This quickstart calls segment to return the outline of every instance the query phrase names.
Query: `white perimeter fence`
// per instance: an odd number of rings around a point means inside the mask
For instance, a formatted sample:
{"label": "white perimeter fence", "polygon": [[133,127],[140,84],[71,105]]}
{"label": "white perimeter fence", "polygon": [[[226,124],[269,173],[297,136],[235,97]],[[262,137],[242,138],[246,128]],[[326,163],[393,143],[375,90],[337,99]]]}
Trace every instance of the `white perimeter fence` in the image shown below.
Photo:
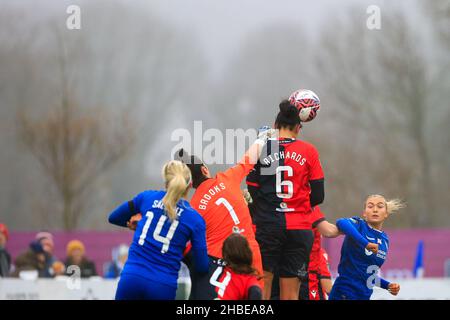
{"label": "white perimeter fence", "polygon": [[[118,280],[108,280],[100,278],[92,278],[84,280],[74,281],[72,279],[63,277],[59,279],[48,279],[26,280],[7,278],[0,278],[0,300],[22,299],[45,300],[89,300],[96,299],[105,300],[114,299]],[[401,291],[397,297],[392,296],[385,290],[375,288],[372,299],[433,299],[450,299],[450,278],[426,278],[424,279],[400,279]],[[179,289],[176,298],[181,299],[187,297],[190,287],[190,278],[181,278],[179,282]]]}

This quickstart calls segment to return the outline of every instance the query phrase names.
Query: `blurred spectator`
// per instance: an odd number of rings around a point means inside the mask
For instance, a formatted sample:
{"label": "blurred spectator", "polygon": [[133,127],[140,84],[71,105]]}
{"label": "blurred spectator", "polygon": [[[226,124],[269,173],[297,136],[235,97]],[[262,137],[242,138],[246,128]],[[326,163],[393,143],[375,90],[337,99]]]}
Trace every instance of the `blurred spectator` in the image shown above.
{"label": "blurred spectator", "polygon": [[35,241],[36,240],[40,241],[46,254],[46,276],[48,277],[52,276],[51,271],[51,267],[53,263],[57,260],[53,255],[54,245],[53,236],[52,234],[48,232],[42,231],[43,232],[38,232],[35,237]]}
{"label": "blurred spectator", "polygon": [[67,245],[67,257],[65,263],[66,269],[71,265],[75,265],[79,267],[81,272],[81,278],[85,278],[93,276],[97,276],[95,265],[92,261],[88,260],[85,256],[85,249],[84,245],[81,241],[77,240],[71,240]]}
{"label": "blurred spectator", "polygon": [[52,277],[58,275],[64,274],[65,271],[64,264],[57,259],[54,255],[54,241],[53,236],[50,232],[43,231],[36,233],[35,239],[41,242],[42,245],[45,252],[46,258],[46,266],[45,277]]}
{"label": "blurred spectator", "polygon": [[10,255],[6,249],[6,244],[8,240],[9,236],[9,233],[6,225],[4,224],[0,224],[0,277],[8,277],[10,272],[11,263],[11,259]]}
{"label": "blurred spectator", "polygon": [[15,270],[11,276],[18,277],[22,271],[37,271],[39,277],[46,277],[46,257],[45,252],[41,243],[39,240],[35,240],[30,243],[28,250],[17,257],[15,261]]}
{"label": "blurred spectator", "polygon": [[112,253],[112,257],[113,261],[111,261],[107,267],[107,269],[104,277],[107,278],[111,279],[119,277],[125,263],[128,257],[128,252],[129,248],[126,244],[121,244],[121,245],[115,248],[113,248]]}

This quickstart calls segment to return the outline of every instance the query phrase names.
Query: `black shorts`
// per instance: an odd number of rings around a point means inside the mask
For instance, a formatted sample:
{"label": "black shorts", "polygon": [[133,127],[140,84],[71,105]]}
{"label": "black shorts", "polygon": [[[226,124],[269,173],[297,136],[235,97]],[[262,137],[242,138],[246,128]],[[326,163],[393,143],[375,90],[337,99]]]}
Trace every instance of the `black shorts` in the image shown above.
{"label": "black shorts", "polygon": [[224,267],[225,264],[223,260],[210,256],[209,257],[209,269],[208,273],[202,274],[197,273],[192,262],[191,252],[186,256],[185,262],[188,267],[190,273],[191,283],[191,290],[189,300],[214,300],[218,298],[218,294],[215,285],[211,284],[211,279],[216,271],[220,267]]}
{"label": "black shorts", "polygon": [[278,269],[280,277],[285,278],[299,277],[302,278],[307,276],[307,271],[309,263],[309,258],[314,238],[312,230],[288,230],[279,228],[256,226],[256,239],[259,244],[262,258],[263,270],[273,273]]}

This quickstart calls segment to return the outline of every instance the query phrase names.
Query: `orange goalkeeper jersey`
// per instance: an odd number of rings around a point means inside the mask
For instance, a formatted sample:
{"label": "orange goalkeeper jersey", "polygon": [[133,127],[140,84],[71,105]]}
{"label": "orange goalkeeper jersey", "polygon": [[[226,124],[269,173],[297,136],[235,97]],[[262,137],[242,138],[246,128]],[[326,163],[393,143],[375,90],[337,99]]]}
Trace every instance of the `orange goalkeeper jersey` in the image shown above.
{"label": "orange goalkeeper jersey", "polygon": [[259,247],[256,241],[252,226],[252,221],[249,210],[242,193],[240,187],[241,182],[255,165],[249,162],[248,156],[245,156],[238,164],[223,172],[218,173],[216,177],[208,179],[202,183],[196,190],[190,202],[192,207],[203,217],[206,223],[206,237],[208,254],[218,258],[222,258],[222,246],[224,241],[234,230],[239,229],[240,233],[246,237],[253,252],[254,266],[259,272],[263,269],[259,266],[261,262]]}

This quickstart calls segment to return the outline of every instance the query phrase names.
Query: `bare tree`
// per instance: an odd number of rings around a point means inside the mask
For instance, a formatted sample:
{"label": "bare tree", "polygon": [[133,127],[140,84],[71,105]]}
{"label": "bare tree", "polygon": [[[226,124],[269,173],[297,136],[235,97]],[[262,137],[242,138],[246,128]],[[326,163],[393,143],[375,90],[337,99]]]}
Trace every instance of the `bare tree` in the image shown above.
{"label": "bare tree", "polygon": [[66,71],[67,67],[63,39],[58,36],[60,46],[59,59],[61,91],[59,104],[37,119],[32,119],[28,114],[26,109],[20,109],[17,118],[18,130],[22,141],[40,163],[45,173],[55,186],[62,204],[61,214],[65,230],[73,230],[77,228],[79,220],[85,209],[84,204],[92,186],[96,179],[126,155],[133,143],[135,135],[134,130],[125,116],[118,122],[113,119],[111,113],[102,108],[82,108],[70,94]]}
{"label": "bare tree", "polygon": [[430,21],[440,40],[449,48],[450,46],[450,3],[445,0],[436,0],[431,2],[427,1],[422,1],[421,6],[427,14],[431,20]]}
{"label": "bare tree", "polygon": [[[0,62],[2,69],[0,76],[0,145],[4,151],[0,155],[1,176],[0,211],[6,213],[5,222],[15,229],[60,228],[63,224],[53,213],[56,209],[62,212],[61,195],[55,183],[49,185],[47,171],[40,170],[40,163],[33,154],[22,150],[29,147],[24,143],[22,115],[26,118],[25,125],[35,125],[37,121],[43,123],[51,117],[63,118],[63,105],[68,105],[70,119],[103,119],[102,129],[98,131],[99,143],[111,144],[114,134],[120,136],[120,127],[124,131],[131,130],[133,150],[128,150],[127,161],[119,161],[115,170],[106,170],[94,179],[83,195],[86,215],[77,224],[79,228],[109,228],[104,215],[119,202],[150,186],[157,187],[159,182],[160,164],[170,156],[170,132],[178,126],[184,126],[189,120],[198,118],[207,94],[207,68],[199,45],[188,28],[181,30],[156,15],[150,4],[125,4],[115,1],[104,3],[82,0],[82,30],[69,30],[65,29],[65,4],[52,1],[44,1],[32,11],[23,9],[33,1],[17,2],[10,1],[2,5],[0,24]],[[19,195],[25,192],[29,195],[18,202]],[[83,129],[81,135],[86,139],[85,132],[92,129]],[[88,196],[95,190],[96,198]]]}
{"label": "bare tree", "polygon": [[63,205],[61,213],[65,230],[72,230],[76,228],[79,220],[83,213],[85,198],[89,193],[89,189],[97,178],[123,157],[132,145],[133,139],[133,130],[126,121],[119,125],[114,125],[110,115],[103,110],[92,110],[88,115],[82,112],[76,102],[65,97],[59,106],[48,114],[40,117],[40,119],[31,119],[24,111],[18,112],[18,128],[23,142],[41,164],[46,175],[50,178],[57,190]]}
{"label": "bare tree", "polygon": [[[416,44],[421,41],[412,31],[403,15],[393,11],[383,15],[383,28],[379,31],[368,31],[361,22],[365,19],[355,10],[349,12],[347,18],[342,21],[337,21],[328,29],[324,31],[320,45],[323,52],[317,59],[317,63],[322,72],[327,72],[325,79],[326,91],[335,104],[335,117],[346,137],[339,143],[351,143],[347,163],[354,159],[350,166],[339,166],[336,175],[355,177],[353,179],[336,178],[342,182],[341,188],[353,190],[356,195],[362,191],[370,193],[377,189],[386,194],[404,197],[409,204],[408,216],[397,220],[397,225],[410,226],[430,226],[436,224],[436,218],[441,212],[432,195],[439,191],[432,177],[431,167],[439,164],[432,161],[430,131],[434,121],[430,117],[430,83],[429,78],[430,68],[423,51]],[[348,50],[356,45],[357,49]]]}

